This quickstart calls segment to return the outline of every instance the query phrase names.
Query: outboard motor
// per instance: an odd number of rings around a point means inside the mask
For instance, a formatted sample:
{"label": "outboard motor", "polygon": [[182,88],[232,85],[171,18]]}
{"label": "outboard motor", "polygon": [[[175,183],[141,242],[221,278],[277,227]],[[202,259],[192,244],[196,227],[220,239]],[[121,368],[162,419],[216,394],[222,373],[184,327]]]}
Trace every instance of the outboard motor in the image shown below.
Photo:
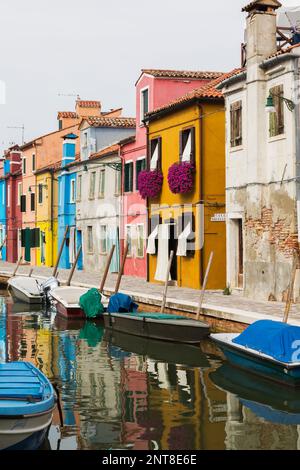
{"label": "outboard motor", "polygon": [[43,282],[40,286],[41,289],[44,294],[46,301],[50,301],[50,293],[54,288],[59,287],[59,281],[54,277],[50,277],[50,278]]}

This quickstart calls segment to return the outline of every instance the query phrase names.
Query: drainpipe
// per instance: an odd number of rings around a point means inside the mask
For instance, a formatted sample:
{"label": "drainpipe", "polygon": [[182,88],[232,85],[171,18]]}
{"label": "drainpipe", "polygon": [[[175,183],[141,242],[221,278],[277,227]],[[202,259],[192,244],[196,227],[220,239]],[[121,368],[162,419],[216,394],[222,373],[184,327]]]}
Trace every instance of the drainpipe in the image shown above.
{"label": "drainpipe", "polygon": [[[147,168],[150,168],[149,151],[149,124],[144,121],[144,122],[146,129],[146,162]],[[145,202],[146,204],[146,216],[147,236],[147,240],[148,240],[150,233],[151,229],[149,221],[149,213],[148,209],[149,205],[149,199],[147,198]],[[147,278],[147,282],[151,281],[150,280],[149,261],[150,255],[146,253],[146,262]]]}
{"label": "drainpipe", "polygon": [[51,265],[53,265],[54,257],[53,255],[54,251],[54,235],[53,228],[54,220],[53,222],[54,214],[53,206],[54,204],[54,197],[53,193],[54,181],[54,175],[52,170],[50,171],[51,179],[51,202],[50,217],[51,235],[52,240],[51,247],[52,245],[51,256]]}
{"label": "drainpipe", "polygon": [[[204,112],[202,104],[198,101],[199,117],[199,134],[200,144],[199,148],[200,152],[199,156],[200,162],[199,168],[200,174],[200,192],[199,196],[200,201],[203,205],[203,209],[205,210],[204,197],[204,174],[203,176],[204,168],[203,158],[204,154],[204,129],[203,120]],[[202,286],[204,275],[204,265],[203,267],[204,260],[204,256],[205,234],[205,226],[203,230],[204,235],[203,246],[202,250],[200,252],[200,285]],[[203,218],[205,224],[205,215]]]}
{"label": "drainpipe", "polygon": [[119,215],[119,244],[120,242],[119,251],[119,255],[120,257],[119,262],[119,266],[121,266],[121,261],[123,258],[124,247],[124,243],[121,243],[122,237],[124,234],[124,202],[124,191],[123,172],[123,168],[125,163],[125,159],[126,158],[122,157],[121,150],[121,145],[119,145],[118,155],[121,161],[122,166],[121,169],[121,175],[120,194]]}

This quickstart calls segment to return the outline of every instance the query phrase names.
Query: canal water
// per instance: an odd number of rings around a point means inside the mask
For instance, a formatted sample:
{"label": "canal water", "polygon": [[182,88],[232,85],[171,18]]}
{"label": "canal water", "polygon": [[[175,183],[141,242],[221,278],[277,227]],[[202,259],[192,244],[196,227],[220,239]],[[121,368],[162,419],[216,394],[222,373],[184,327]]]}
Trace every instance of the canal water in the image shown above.
{"label": "canal water", "polygon": [[56,316],[54,311],[42,312],[26,312],[26,306],[14,303],[3,293],[0,299],[0,361],[29,361],[41,369],[59,389],[63,418],[62,427],[57,410],[47,439],[42,449],[89,449],[93,450],[128,449],[196,450],[233,449],[300,449],[300,400],[299,393],[261,380],[232,368],[223,360],[220,351],[209,341],[204,342],[200,348],[142,340],[132,336],[105,332],[102,323],[68,322]]}

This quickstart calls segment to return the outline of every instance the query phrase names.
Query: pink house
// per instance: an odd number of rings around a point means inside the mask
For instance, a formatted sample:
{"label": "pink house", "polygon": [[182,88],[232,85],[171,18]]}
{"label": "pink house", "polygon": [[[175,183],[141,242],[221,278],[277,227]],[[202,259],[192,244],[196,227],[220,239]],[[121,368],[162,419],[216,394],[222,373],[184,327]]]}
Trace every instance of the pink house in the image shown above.
{"label": "pink house", "polygon": [[121,236],[129,242],[129,250],[124,271],[125,275],[147,278],[147,262],[146,247],[147,233],[147,205],[138,192],[138,173],[147,167],[147,130],[143,123],[145,114],[164,105],[207,82],[220,76],[219,72],[203,72],[164,70],[143,70],[136,84],[136,137],[127,139],[121,142],[121,155],[123,163],[122,205],[123,222],[121,226],[122,231]]}

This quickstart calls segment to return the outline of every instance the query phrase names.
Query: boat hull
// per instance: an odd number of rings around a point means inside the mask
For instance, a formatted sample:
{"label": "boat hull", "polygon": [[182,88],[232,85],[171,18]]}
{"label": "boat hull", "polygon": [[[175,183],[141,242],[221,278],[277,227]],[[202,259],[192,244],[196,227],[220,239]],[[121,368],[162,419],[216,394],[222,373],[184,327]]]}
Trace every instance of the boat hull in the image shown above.
{"label": "boat hull", "polygon": [[124,315],[120,314],[113,314],[103,313],[104,325],[107,329],[118,331],[132,335],[178,343],[193,344],[199,344],[203,338],[207,337],[209,333],[209,326],[193,320],[158,320],[138,318],[137,316]]}
{"label": "boat hull", "polygon": [[10,285],[9,286],[9,290],[14,298],[24,303],[31,305],[41,305],[43,302],[43,296],[37,296],[27,295],[14,286]]}
{"label": "boat hull", "polygon": [[223,352],[227,360],[234,366],[265,378],[279,383],[293,387],[300,387],[300,367],[289,367],[289,365],[267,358],[264,356],[254,354],[249,350],[236,347],[233,343],[220,340],[217,339],[218,335],[212,335],[212,339],[220,348]]}
{"label": "boat hull", "polygon": [[47,434],[47,432],[51,424],[53,415],[53,409],[48,412],[37,416],[28,416],[16,418],[8,418],[0,417],[0,450],[36,450],[41,446]]}
{"label": "boat hull", "polygon": [[84,311],[79,307],[67,307],[60,302],[58,300],[56,304],[57,313],[66,319],[75,320],[82,320],[86,319],[86,317]]}

